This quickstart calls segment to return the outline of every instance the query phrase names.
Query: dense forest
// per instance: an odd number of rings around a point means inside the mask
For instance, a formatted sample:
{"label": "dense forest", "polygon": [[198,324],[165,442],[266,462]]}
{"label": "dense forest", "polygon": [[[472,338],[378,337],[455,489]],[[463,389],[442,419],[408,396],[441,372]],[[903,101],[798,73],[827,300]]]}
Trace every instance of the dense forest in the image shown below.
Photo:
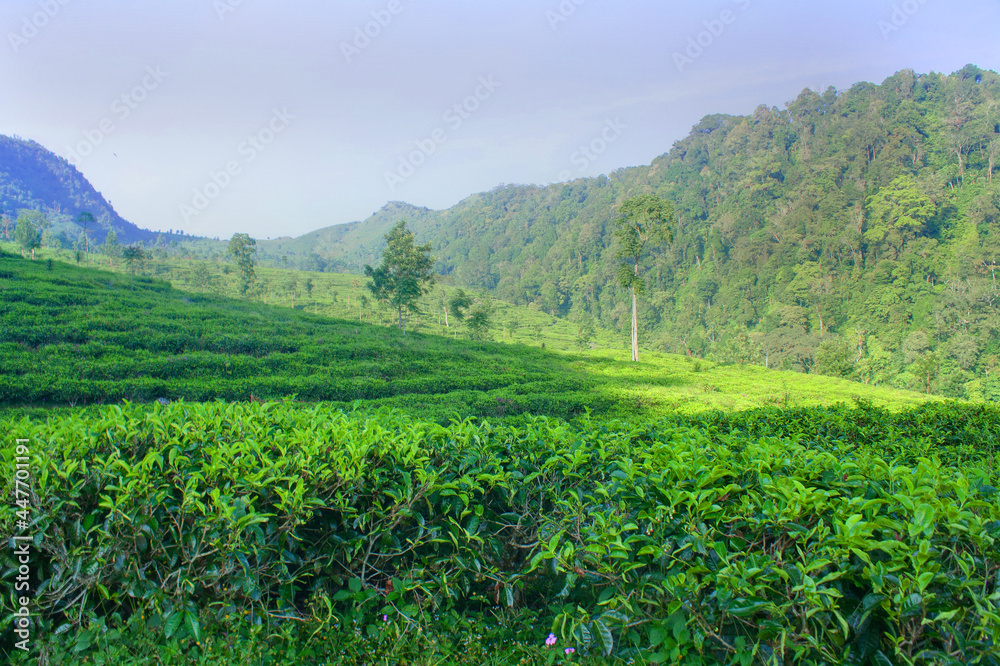
{"label": "dense forest", "polygon": [[996,271],[1000,257],[1000,190],[993,178],[1000,152],[1000,76],[971,65],[951,75],[900,72],[879,85],[860,82],[844,92],[806,90],[783,109],[761,106],[748,116],[709,115],[653,164],[553,186],[501,186],[438,212],[394,202],[368,220],[260,245],[263,253],[294,254],[303,268],[357,272],[378,259],[381,237],[396,220],[407,217],[420,242],[432,241],[439,270],[465,285],[494,290],[496,297],[583,322],[588,319],[628,334],[629,301],[615,281],[613,226],[617,205],[629,195],[649,191],[673,201],[678,217],[673,243],[648,257],[645,267],[652,288],[640,304],[644,345],[668,351],[835,375],[960,397],[992,397],[1000,347]]}

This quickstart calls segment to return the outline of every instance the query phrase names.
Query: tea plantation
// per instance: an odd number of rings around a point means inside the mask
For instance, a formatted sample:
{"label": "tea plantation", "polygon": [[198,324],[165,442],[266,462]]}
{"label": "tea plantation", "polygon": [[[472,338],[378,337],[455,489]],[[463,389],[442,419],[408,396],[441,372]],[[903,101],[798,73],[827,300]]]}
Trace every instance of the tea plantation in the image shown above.
{"label": "tea plantation", "polygon": [[[958,404],[836,380],[661,356],[630,365],[625,351],[557,353],[520,345],[469,342],[326,318],[291,310],[176,291],[164,282],[4,257],[0,259],[0,426],[4,434],[2,533],[30,538],[29,570],[32,652],[16,649],[14,588],[21,569],[13,538],[2,552],[4,657],[14,664],[553,664],[586,663],[781,664],[997,664],[1000,633],[1000,503],[996,492],[1000,412],[994,405]],[[30,467],[30,503],[18,507],[16,468]]]}
{"label": "tea plantation", "polygon": [[862,398],[893,409],[924,404],[927,395],[790,372],[770,372],[756,366],[722,365],[670,355],[646,354],[638,366],[621,350],[554,351],[521,344],[471,341],[417,333],[400,334],[396,328],[318,316],[295,309],[173,289],[168,283],[146,277],[83,269],[56,261],[30,261],[0,255],[0,407],[77,407],[86,405],[183,399],[188,401],[296,398],[300,401],[399,407],[414,415],[447,423],[452,416],[505,417],[525,413],[571,418],[586,412],[628,418],[712,409],[739,410],[762,405],[825,405]]}

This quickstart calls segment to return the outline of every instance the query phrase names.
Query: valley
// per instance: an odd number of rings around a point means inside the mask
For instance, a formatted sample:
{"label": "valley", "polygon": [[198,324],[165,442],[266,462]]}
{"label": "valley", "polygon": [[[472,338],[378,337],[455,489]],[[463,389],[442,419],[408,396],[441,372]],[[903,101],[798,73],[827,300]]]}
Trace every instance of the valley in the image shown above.
{"label": "valley", "polygon": [[805,91],[783,108],[761,106],[748,115],[708,115],[653,163],[548,185],[499,185],[440,211],[393,201],[363,220],[272,239],[199,237],[176,229],[156,233],[125,221],[75,167],[33,141],[0,136],[0,464],[7,503],[0,504],[0,579],[27,596],[4,595],[1,655],[11,664],[566,664],[997,664],[1000,633],[1000,405],[1000,289],[1000,186],[993,181],[1000,149],[1000,75],[971,65],[951,74],[899,72],[881,83]]}

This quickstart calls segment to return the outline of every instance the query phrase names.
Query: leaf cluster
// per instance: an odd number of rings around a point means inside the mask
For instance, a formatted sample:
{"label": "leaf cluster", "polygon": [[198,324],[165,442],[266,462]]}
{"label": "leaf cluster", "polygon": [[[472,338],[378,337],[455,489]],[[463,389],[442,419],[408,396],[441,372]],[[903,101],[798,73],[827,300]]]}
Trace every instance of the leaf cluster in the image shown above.
{"label": "leaf cluster", "polygon": [[[812,442],[807,411],[784,419],[738,418],[729,429],[656,421],[647,424],[584,420],[575,426],[542,417],[507,426],[455,421],[445,427],[392,414],[358,415],[275,404],[174,404],[149,408],[129,405],[35,422],[4,423],[29,438],[37,493],[34,522],[39,629],[81,635],[91,617],[104,618],[109,629],[139,613],[167,637],[198,637],[239,613],[275,635],[294,623],[319,636],[338,627],[374,627],[386,616],[401,633],[439,632],[443,616],[506,616],[511,637],[520,634],[518,608],[545,622],[533,635],[539,644],[548,628],[581,653],[656,662],[731,663],[751,654],[749,663],[992,662],[1000,619],[996,609],[1000,528],[994,451],[971,452],[960,469],[933,455],[900,456],[885,447],[894,428],[935,428],[943,442],[958,441],[967,413],[958,407],[912,418],[868,410],[854,416],[870,436],[853,441],[828,436]],[[0,526],[12,528],[15,507],[1,507]],[[772,434],[763,437],[743,432],[755,423]],[[7,578],[18,570],[4,554]]]}

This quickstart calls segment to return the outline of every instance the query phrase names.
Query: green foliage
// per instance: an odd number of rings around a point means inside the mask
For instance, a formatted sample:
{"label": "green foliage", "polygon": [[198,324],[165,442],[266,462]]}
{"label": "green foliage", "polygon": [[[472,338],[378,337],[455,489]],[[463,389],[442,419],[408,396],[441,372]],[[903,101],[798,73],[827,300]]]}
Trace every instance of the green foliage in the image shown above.
{"label": "green foliage", "polygon": [[592,320],[588,317],[579,325],[576,340],[578,347],[582,350],[588,346],[595,334],[595,328]]}
{"label": "green foliage", "polygon": [[[371,319],[379,313],[359,301],[324,307],[333,317],[216,296],[179,291],[158,280],[77,268],[56,260],[49,272],[46,263],[5,256],[0,259],[0,275],[5,277],[0,309],[0,404],[88,405],[128,400],[184,399],[188,401],[274,399],[295,395],[299,400],[392,405],[437,421],[458,414],[509,418],[526,412],[573,419],[586,411],[623,416],[747,408],[789,400],[798,405],[826,405],[860,396],[897,409],[927,401],[927,396],[821,377],[794,377],[752,366],[729,367],[705,362],[701,373],[691,373],[690,359],[651,353],[640,367],[629,367],[618,350],[573,351],[577,327],[535,310],[489,301],[501,321],[515,312],[524,332],[510,332],[508,343],[454,340],[421,332],[403,338],[390,328],[357,321],[359,313]],[[327,295],[328,284],[342,284],[346,294],[355,276],[318,276]],[[547,344],[545,351],[521,343],[530,341]],[[705,384],[718,389],[706,394]],[[442,325],[436,330],[451,337]]]}
{"label": "green foliage", "polygon": [[619,283],[637,294],[642,294],[646,284],[638,273],[638,265],[648,247],[661,245],[672,240],[672,226],[675,222],[673,207],[670,203],[654,195],[645,194],[632,197],[623,202],[619,208],[620,217],[615,226],[614,235],[618,243],[616,258],[629,260],[619,271]]}
{"label": "green foliage", "polygon": [[[701,120],[684,139],[650,165],[546,187],[508,186],[473,195],[446,211],[433,211],[394,202],[362,223],[321,229],[299,239],[270,242],[268,251],[291,254],[304,264],[312,251],[322,254],[329,270],[359,272],[380,239],[400,216],[409,217],[411,229],[434,245],[439,271],[452,276],[463,289],[490,289],[495,298],[575,321],[588,314],[599,329],[624,332],[630,328],[631,313],[621,305],[630,294],[616,279],[620,265],[614,233],[618,207],[636,192],[648,192],[673,203],[676,213],[673,242],[662,251],[646,255],[638,269],[650,295],[637,305],[637,319],[645,347],[673,353],[732,358],[731,338],[745,329],[759,352],[748,362],[811,372],[827,369],[873,384],[924,389],[903,360],[901,344],[912,331],[925,331],[942,364],[930,390],[955,398],[969,397],[967,384],[984,380],[988,368],[968,352],[970,338],[979,354],[994,345],[1000,326],[996,270],[1000,263],[1000,181],[993,177],[1000,152],[995,101],[1000,98],[1000,76],[990,71],[918,74],[904,69],[877,86],[867,82],[846,90],[804,91],[784,108],[761,107],[742,116],[710,115]],[[819,363],[820,347],[832,333],[852,340],[851,367]]]}
{"label": "green foliage", "polygon": [[983,386],[983,393],[986,400],[996,403],[1000,403],[1000,377],[995,374],[993,376],[986,380]]}
{"label": "green foliage", "polygon": [[128,267],[131,274],[134,276],[137,271],[141,266],[146,257],[145,251],[141,247],[133,245],[127,247],[122,250],[122,256]]}
{"label": "green foliage", "polygon": [[854,349],[850,341],[839,337],[831,337],[821,343],[817,352],[816,362],[819,372],[825,375],[848,378],[854,378]]}
{"label": "green foliage", "polygon": [[[842,381],[656,354],[636,366],[612,350],[557,354],[528,347],[395,333],[391,328],[177,290],[158,280],[136,275],[134,292],[122,275],[0,256],[0,401],[15,406],[0,413],[0,430],[29,438],[33,469],[37,648],[29,657],[3,652],[13,663],[369,663],[687,663],[985,663],[995,658],[998,513],[995,488],[1000,417],[996,407],[925,403],[921,396]],[[900,352],[913,373],[932,350],[930,336],[912,334]],[[549,336],[552,319],[536,310],[521,309],[516,317]],[[116,402],[123,397],[152,403],[50,410],[39,405]],[[354,276],[322,276],[315,289],[349,288]],[[1,505],[0,530],[13,534],[16,506]],[[12,482],[13,451],[0,449],[5,486]],[[9,650],[11,607],[4,599],[2,650]],[[17,568],[4,550],[0,575],[9,583]],[[855,407],[829,405],[862,395],[892,410],[859,399]],[[288,274],[267,272],[269,281],[285,285]],[[551,649],[543,645],[550,630],[559,638]]]}
{"label": "green foliage", "polygon": [[226,255],[233,257],[236,262],[240,274],[239,293],[244,296],[256,279],[255,270],[256,241],[247,234],[239,233],[233,236],[229,242]]}
{"label": "green foliage", "polygon": [[488,303],[481,302],[475,306],[471,312],[467,323],[469,330],[471,339],[476,340],[485,340],[489,339],[489,331],[491,323],[491,309]]}
{"label": "green foliage", "polygon": [[405,220],[399,222],[385,237],[386,243],[381,265],[377,268],[365,265],[365,275],[373,280],[367,286],[375,298],[397,310],[397,327],[403,330],[403,311],[412,312],[419,312],[417,305],[418,299],[430,290],[434,280],[432,269],[434,261],[430,256],[431,245],[415,246],[413,233],[407,230]]}
{"label": "green foliage", "polygon": [[41,235],[44,224],[44,219],[41,214],[35,211],[22,210],[19,215],[14,233],[14,240],[21,247],[22,252],[31,251],[41,246]]}
{"label": "green foliage", "polygon": [[615,224],[614,235],[618,245],[615,254],[615,259],[624,259],[628,261],[619,265],[617,275],[619,284],[630,291],[632,302],[631,343],[633,361],[638,361],[638,339],[637,296],[645,292],[645,281],[639,273],[639,264],[646,249],[672,240],[672,226],[675,222],[674,209],[670,202],[666,201],[655,195],[641,194],[630,198],[624,201],[619,208],[620,217]]}
{"label": "green foliage", "polygon": [[[505,426],[456,420],[444,426],[387,412],[346,414],[323,405],[307,408],[272,403],[132,405],[0,423],[30,441],[33,476],[37,633],[52,654],[97,655],[127,644],[137,652],[151,648],[136,637],[151,634],[167,653],[182,648],[217,656],[227,635],[258,645],[266,641],[301,660],[333,648],[412,656],[422,637],[454,636],[445,650],[489,652],[479,635],[541,663],[550,630],[558,639],[551,655],[573,646],[579,655],[661,663],[730,663],[754,654],[759,663],[994,663],[1000,507],[995,491],[1000,420],[996,408],[944,406],[893,414],[862,404],[854,408],[775,410],[624,422],[584,418],[576,425],[538,417]],[[11,534],[16,507],[2,505],[0,528]],[[12,483],[13,451],[3,450],[5,485]],[[3,578],[17,574],[5,550]]]}
{"label": "green foliage", "polygon": [[935,206],[927,196],[909,176],[904,175],[898,177],[869,198],[867,204],[869,216],[868,228],[862,236],[871,248],[877,248],[884,242],[888,242],[895,252],[900,251],[905,241],[909,240],[923,229],[925,224],[936,212]]}
{"label": "green foliage", "polygon": [[84,243],[83,250],[89,253],[90,249],[90,238],[89,240],[90,227],[94,225],[95,221],[94,216],[88,211],[82,211],[77,215],[76,222],[78,226],[82,229],[82,239]]}
{"label": "green foliage", "polygon": [[466,311],[473,305],[474,300],[471,296],[466,294],[464,290],[459,289],[452,298],[448,301],[448,311],[454,319],[460,322],[464,321],[466,315]]}
{"label": "green foliage", "polygon": [[123,252],[121,244],[119,243],[117,233],[112,229],[107,235],[103,247],[103,253],[113,260],[122,256]]}

